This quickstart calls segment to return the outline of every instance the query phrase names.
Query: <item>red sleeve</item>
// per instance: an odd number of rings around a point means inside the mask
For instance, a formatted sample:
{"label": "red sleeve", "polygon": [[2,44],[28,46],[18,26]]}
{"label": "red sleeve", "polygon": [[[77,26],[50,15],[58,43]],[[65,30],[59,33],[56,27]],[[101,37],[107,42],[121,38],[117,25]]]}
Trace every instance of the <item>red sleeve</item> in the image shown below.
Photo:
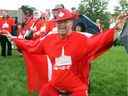
{"label": "red sleeve", "polygon": [[26,50],[27,52],[27,45],[25,41],[25,40],[14,38],[13,37],[13,41],[16,45],[16,46],[22,50]]}
{"label": "red sleeve", "polygon": [[29,46],[29,52],[35,54],[44,54],[45,56],[44,45],[44,40],[42,39],[37,39],[39,40],[34,40],[32,44],[30,45]]}
{"label": "red sleeve", "polygon": [[103,32],[93,37],[88,39],[87,42],[88,47],[87,48],[87,52],[90,59],[91,60],[95,59],[96,57],[100,55],[108,49],[113,45],[114,39],[115,29],[110,29],[105,32]]}
{"label": "red sleeve", "polygon": [[55,26],[56,28],[56,23],[51,20],[47,22],[46,32],[48,32],[52,31]]}
{"label": "red sleeve", "polygon": [[34,54],[45,54],[43,48],[43,40],[32,40],[34,41],[30,40],[23,40],[15,38],[13,40],[18,48],[22,50],[27,51]]}
{"label": "red sleeve", "polygon": [[44,20],[38,20],[36,24],[35,25],[37,28],[36,32],[37,31],[39,31],[44,22],[42,21]]}

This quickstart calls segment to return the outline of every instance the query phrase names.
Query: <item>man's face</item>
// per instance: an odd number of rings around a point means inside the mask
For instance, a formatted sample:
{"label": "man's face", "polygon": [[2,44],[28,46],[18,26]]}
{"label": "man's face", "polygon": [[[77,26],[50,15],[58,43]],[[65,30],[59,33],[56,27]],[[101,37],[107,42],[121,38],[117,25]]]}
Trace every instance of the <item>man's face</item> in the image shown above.
{"label": "man's face", "polygon": [[58,17],[58,11],[52,11],[53,16],[54,18]]}
{"label": "man's face", "polygon": [[72,29],[73,21],[71,20],[64,20],[66,21],[62,21],[57,23],[58,33],[63,37],[69,34],[70,31],[71,33]]}
{"label": "man's face", "polygon": [[34,19],[39,19],[41,16],[41,12],[38,11],[34,11],[33,14]]}

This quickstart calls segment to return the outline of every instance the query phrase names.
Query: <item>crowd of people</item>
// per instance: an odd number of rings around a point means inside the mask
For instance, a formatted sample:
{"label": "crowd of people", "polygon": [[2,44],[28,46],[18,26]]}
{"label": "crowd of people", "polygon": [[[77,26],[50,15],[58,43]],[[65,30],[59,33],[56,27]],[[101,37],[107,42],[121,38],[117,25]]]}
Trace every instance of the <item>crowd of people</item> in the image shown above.
{"label": "crowd of people", "polygon": [[[33,10],[33,12],[31,12],[28,10],[25,11],[23,17],[23,21],[19,23],[17,18],[13,18],[12,16],[9,16],[7,11],[5,10],[3,10],[1,15],[0,22],[0,30],[6,29],[9,30],[10,33],[15,36],[18,36],[18,38],[23,39],[34,39],[39,38],[39,37],[44,35],[52,31],[53,32],[57,32],[56,23],[52,20],[55,19],[58,13],[57,13],[56,9],[63,8],[61,9],[66,9],[63,4],[57,4],[54,9],[51,11],[48,9],[42,12],[38,10]],[[93,21],[85,20],[87,24],[85,25],[81,23],[81,20],[77,21],[77,19],[74,19],[74,28],[71,28],[75,31],[85,32],[89,30],[88,34],[92,32],[93,34],[100,31],[97,25],[96,24],[92,24],[94,23]],[[12,42],[11,42],[4,36],[0,35],[1,49],[1,56],[5,56],[4,57],[12,55],[12,46],[13,48]],[[79,17],[80,13],[79,12],[76,8],[71,8],[71,12]],[[80,22],[80,24],[75,23],[77,22]],[[32,32],[33,30],[34,32],[34,33]],[[90,30],[89,28],[90,26]],[[87,25],[89,26],[86,26]],[[86,27],[88,28],[85,28]]]}
{"label": "crowd of people", "polygon": [[[71,96],[88,96],[89,84],[90,63],[98,56],[102,54],[112,46],[114,41],[116,40],[116,35],[120,29],[121,29],[124,24],[125,20],[125,16],[119,16],[112,28],[104,32],[99,32],[94,35],[89,33],[87,34],[82,32],[86,32],[86,28],[82,28],[81,23],[74,25],[74,20],[77,20],[81,16],[80,14],[76,9],[72,8],[72,12],[67,9],[62,5],[57,5],[52,11],[53,17],[49,19],[49,12],[47,11],[46,13],[42,14],[38,10],[34,11],[32,17],[30,16],[25,20],[24,24],[20,24],[20,22],[17,26],[17,29],[18,35],[14,36],[10,33],[12,29],[8,29],[15,24],[13,19],[8,19],[11,21],[6,22],[0,21],[2,26],[3,27],[0,26],[1,30],[0,33],[2,37],[10,42],[9,40],[13,41],[23,55],[26,65],[27,70],[28,86],[30,93],[34,92],[34,91],[38,92],[39,96],[60,96],[60,94],[67,94]],[[3,42],[2,39],[1,42]],[[7,48],[2,48],[5,49]]]}

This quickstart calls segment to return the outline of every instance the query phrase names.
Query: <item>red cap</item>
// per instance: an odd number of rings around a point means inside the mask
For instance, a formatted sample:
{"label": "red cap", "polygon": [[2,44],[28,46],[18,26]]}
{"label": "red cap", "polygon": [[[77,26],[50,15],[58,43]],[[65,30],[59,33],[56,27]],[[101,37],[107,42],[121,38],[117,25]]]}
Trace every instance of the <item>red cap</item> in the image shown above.
{"label": "red cap", "polygon": [[72,14],[69,10],[65,9],[60,9],[62,10],[58,10],[58,15],[56,19],[53,20],[57,22],[62,21],[75,19],[75,15]]}

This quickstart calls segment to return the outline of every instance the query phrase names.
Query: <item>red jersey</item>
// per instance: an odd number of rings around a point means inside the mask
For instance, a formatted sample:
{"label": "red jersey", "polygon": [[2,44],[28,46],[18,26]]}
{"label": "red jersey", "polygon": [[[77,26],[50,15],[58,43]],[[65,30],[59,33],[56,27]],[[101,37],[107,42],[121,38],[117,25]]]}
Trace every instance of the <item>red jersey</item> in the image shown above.
{"label": "red jersey", "polygon": [[[39,91],[40,90],[41,86],[48,82],[48,79],[51,77],[47,74],[49,74],[48,69],[49,67],[50,69],[47,59],[47,57],[43,55],[33,54],[29,52],[23,50],[22,52],[23,54],[24,59],[26,64],[28,83],[28,88],[30,92],[32,92],[36,90],[37,91]],[[40,40],[38,39],[46,35],[52,28],[51,24],[54,24],[51,21],[47,21],[47,22],[43,20],[41,22],[41,19],[39,23],[39,21],[36,22],[38,26],[38,31],[41,32],[41,37],[39,36],[37,36],[33,38],[31,38],[35,40],[30,40],[25,43],[31,45],[32,45],[36,43],[36,42],[39,43],[38,41]],[[26,30],[28,27],[28,29],[30,28],[27,25],[29,25],[29,26],[32,25],[32,20],[28,20],[28,22],[26,22],[26,25],[25,27],[24,29],[22,29],[18,37],[18,38],[22,39],[24,38],[25,30],[26,27]]]}
{"label": "red jersey", "polygon": [[[47,23],[47,25],[46,32],[50,32],[54,31],[54,28],[56,28],[56,22],[52,21],[54,20],[49,20]],[[57,30],[56,29],[56,31],[57,31]]]}
{"label": "red jersey", "polygon": [[26,22],[28,24],[25,24],[25,29],[27,30],[31,29],[32,26],[35,32],[39,30],[42,24],[42,20],[40,19],[37,20],[31,19]]}
{"label": "red jersey", "polygon": [[7,32],[12,32],[12,26],[16,25],[15,24],[15,19],[9,16],[10,17],[4,18],[5,17],[0,18],[0,29],[3,30],[3,29],[9,31]]}
{"label": "red jersey", "polygon": [[[46,36],[45,38],[41,39],[40,43],[37,44],[36,47],[31,47],[29,50],[34,53],[39,54],[46,54],[48,55],[53,66],[53,72],[59,69],[64,70],[71,70],[72,73],[76,76],[86,85],[88,90],[88,83],[89,71],[90,71],[89,67],[89,63],[98,56],[100,55],[113,45],[113,41],[114,33],[115,33],[114,29],[111,29],[106,32],[101,33],[98,35],[93,36],[90,38],[88,38],[81,34],[77,32],[73,32],[68,36],[64,39],[60,39],[62,38],[57,34],[51,34]],[[59,86],[59,88],[63,88],[67,83],[68,85],[70,81],[71,80],[69,79],[73,77],[68,78],[69,80],[65,80],[67,81],[65,83],[64,79],[67,79],[66,77],[69,77],[70,74],[69,74],[66,72],[66,75],[63,71],[63,74],[59,75],[55,74],[52,75],[52,83],[55,83],[52,85]],[[27,50],[28,48],[28,45],[25,44],[24,41],[16,39],[14,39],[14,40],[18,47],[22,48],[23,50]],[[61,82],[62,83],[57,83],[57,82]],[[63,85],[63,80],[64,82],[64,84]],[[71,83],[70,85],[72,85]],[[29,46],[30,47],[30,44]]]}

